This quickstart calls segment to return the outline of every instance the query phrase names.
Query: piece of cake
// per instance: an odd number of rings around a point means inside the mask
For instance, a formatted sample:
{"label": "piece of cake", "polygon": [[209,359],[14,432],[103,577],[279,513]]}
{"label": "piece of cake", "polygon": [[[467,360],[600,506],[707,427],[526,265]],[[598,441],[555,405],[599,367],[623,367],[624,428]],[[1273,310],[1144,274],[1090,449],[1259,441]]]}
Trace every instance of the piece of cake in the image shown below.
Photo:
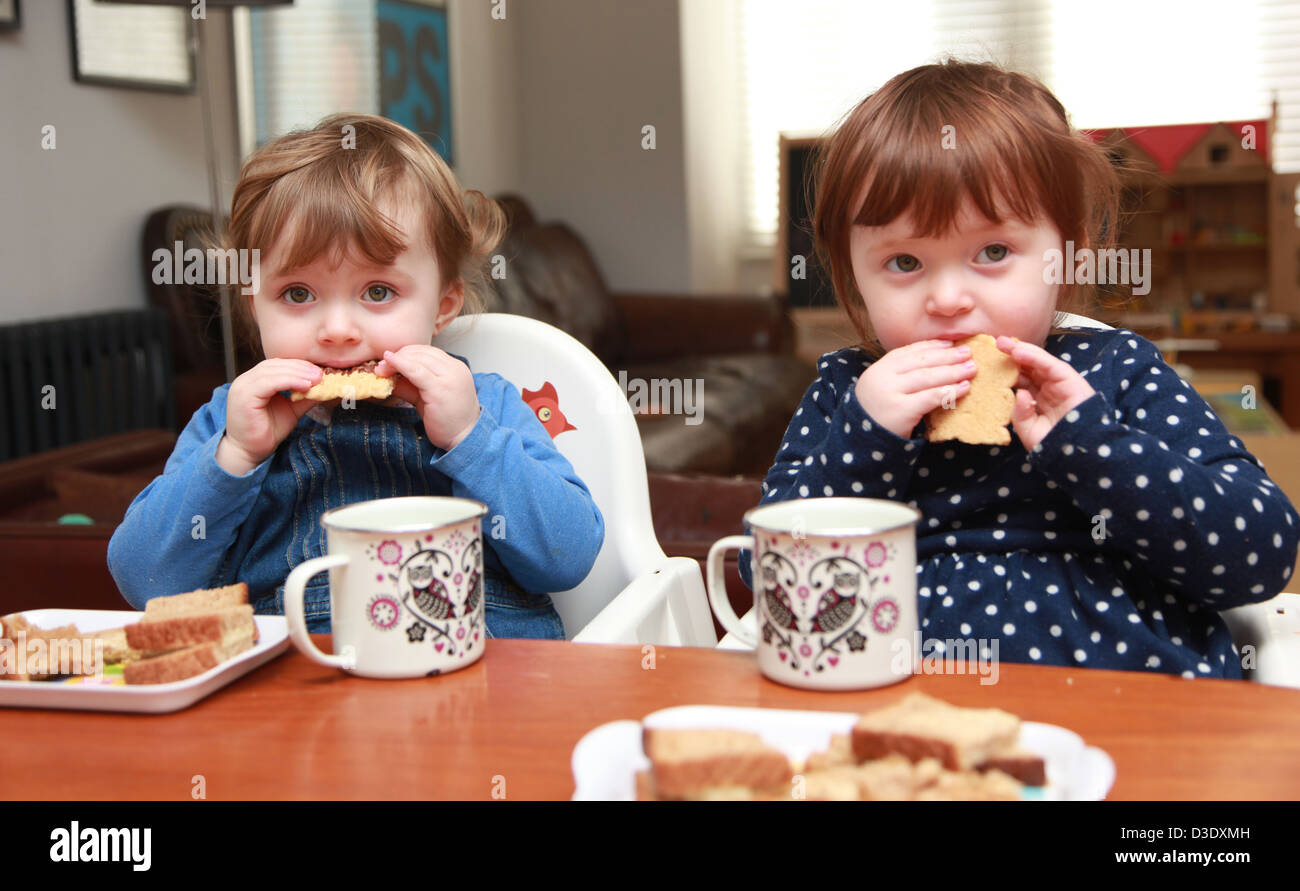
{"label": "piece of cake", "polygon": [[860,761],[883,757],[897,752],[915,762],[927,758],[936,758],[947,770],[972,770],[994,755],[1011,749],[1017,743],[1020,727],[1019,718],[1003,710],[961,708],[916,692],[896,704],[863,715],[852,731],[853,754]]}
{"label": "piece of cake", "polygon": [[757,734],[727,729],[647,729],[643,730],[643,748],[650,761],[656,795],[660,798],[682,798],[713,789],[732,787],[755,789],[783,786],[788,790],[794,771],[786,755],[765,743]]}

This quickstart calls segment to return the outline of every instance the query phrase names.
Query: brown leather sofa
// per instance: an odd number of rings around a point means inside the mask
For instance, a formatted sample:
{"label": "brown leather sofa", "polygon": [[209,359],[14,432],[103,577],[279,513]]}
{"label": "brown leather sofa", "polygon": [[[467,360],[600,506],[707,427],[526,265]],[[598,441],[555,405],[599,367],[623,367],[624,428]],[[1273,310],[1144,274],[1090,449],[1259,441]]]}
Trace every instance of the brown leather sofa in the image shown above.
{"label": "brown leather sofa", "polygon": [[[559,327],[589,347],[627,387],[638,416],[649,471],[656,472],[762,475],[769,467],[789,420],[816,371],[793,355],[792,328],[782,299],[741,295],[709,296],[610,293],[583,239],[563,222],[537,223],[526,202],[514,195],[499,198],[511,224],[498,253],[505,259],[503,277],[491,279],[486,309],[529,316]],[[209,216],[198,208],[172,206],[155,211],[146,224],[141,247],[150,300],[168,311],[176,360],[177,418],[187,420],[223,380],[219,328],[213,321],[215,300],[194,286],[154,284],[151,277],[153,251],[180,241],[187,247],[202,246],[201,231]],[[655,393],[685,393],[687,384],[698,402],[657,405],[645,397]],[[256,359],[241,355],[241,370]]]}
{"label": "brown leather sofa", "polygon": [[696,418],[681,413],[682,404],[637,413],[648,469],[659,472],[762,475],[769,467],[786,427],[816,371],[793,355],[793,332],[783,300],[777,298],[610,293],[583,239],[563,222],[538,223],[527,204],[516,195],[498,198],[511,223],[500,252],[506,259],[506,275],[492,281],[494,293],[488,310],[531,316],[561,328],[588,346],[626,386],[636,410],[655,381],[690,383],[704,396]]}

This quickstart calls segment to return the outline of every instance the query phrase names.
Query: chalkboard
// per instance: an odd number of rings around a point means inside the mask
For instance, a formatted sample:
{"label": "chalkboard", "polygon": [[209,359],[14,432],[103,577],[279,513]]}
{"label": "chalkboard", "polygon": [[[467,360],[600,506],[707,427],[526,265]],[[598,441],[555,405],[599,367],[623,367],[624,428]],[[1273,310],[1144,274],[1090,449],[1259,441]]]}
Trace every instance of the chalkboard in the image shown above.
{"label": "chalkboard", "polygon": [[815,188],[808,182],[808,172],[814,153],[822,140],[815,138],[790,138],[783,135],[780,139],[780,199],[778,219],[777,248],[774,270],[774,288],[787,296],[789,307],[834,307],[836,303],[829,274],[817,258],[813,246],[811,214]]}

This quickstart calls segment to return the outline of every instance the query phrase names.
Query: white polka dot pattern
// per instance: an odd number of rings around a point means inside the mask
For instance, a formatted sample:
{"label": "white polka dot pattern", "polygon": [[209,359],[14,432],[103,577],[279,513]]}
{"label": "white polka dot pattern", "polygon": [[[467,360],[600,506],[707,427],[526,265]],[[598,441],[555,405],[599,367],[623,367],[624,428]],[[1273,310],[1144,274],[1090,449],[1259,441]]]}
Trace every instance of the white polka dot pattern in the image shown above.
{"label": "white polka dot pattern", "polygon": [[[1048,336],[1046,349],[1081,372],[1096,392],[1054,427],[1031,454],[1013,434],[1011,446],[930,445],[919,424],[909,439],[897,436],[873,421],[854,394],[854,384],[871,361],[858,347],[828,354],[795,414],[764,484],[763,503],[825,495],[899,500],[917,507],[918,601],[927,639],[997,640],[1002,660],[1073,666],[1157,671],[1194,677],[1240,677],[1240,658],[1217,611],[1269,598],[1285,588],[1296,558],[1300,521],[1292,505],[1201,398],[1163,360],[1153,343],[1124,329]],[[739,562],[749,583],[749,554]]]}

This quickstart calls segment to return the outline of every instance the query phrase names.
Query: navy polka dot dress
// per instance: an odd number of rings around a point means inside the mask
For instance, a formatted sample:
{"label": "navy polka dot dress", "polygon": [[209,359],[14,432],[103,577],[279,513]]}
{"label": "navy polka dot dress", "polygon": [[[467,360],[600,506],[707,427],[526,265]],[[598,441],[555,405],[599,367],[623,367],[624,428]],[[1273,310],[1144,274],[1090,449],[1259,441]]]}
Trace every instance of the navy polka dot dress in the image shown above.
{"label": "navy polka dot dress", "polygon": [[[1129,330],[1073,331],[1048,336],[1044,349],[1072,365],[1096,390],[1028,453],[1013,433],[1011,446],[927,443],[920,425],[907,440],[874,423],[854,395],[854,385],[872,359],[857,346],[826,355],[819,361],[820,377],[805,394],[763,485],[763,503],[822,496],[861,496],[905,502],[922,512],[917,528],[917,580],[924,652],[941,655],[944,640],[997,639],[1001,661],[1167,672],[1190,677],[1241,678],[1240,658],[1218,610],[1269,599],[1286,588],[1295,562],[1300,519],[1288,499],[1194,390],[1166,364],[1154,344]],[[750,556],[740,560],[744,580],[750,585]]]}

